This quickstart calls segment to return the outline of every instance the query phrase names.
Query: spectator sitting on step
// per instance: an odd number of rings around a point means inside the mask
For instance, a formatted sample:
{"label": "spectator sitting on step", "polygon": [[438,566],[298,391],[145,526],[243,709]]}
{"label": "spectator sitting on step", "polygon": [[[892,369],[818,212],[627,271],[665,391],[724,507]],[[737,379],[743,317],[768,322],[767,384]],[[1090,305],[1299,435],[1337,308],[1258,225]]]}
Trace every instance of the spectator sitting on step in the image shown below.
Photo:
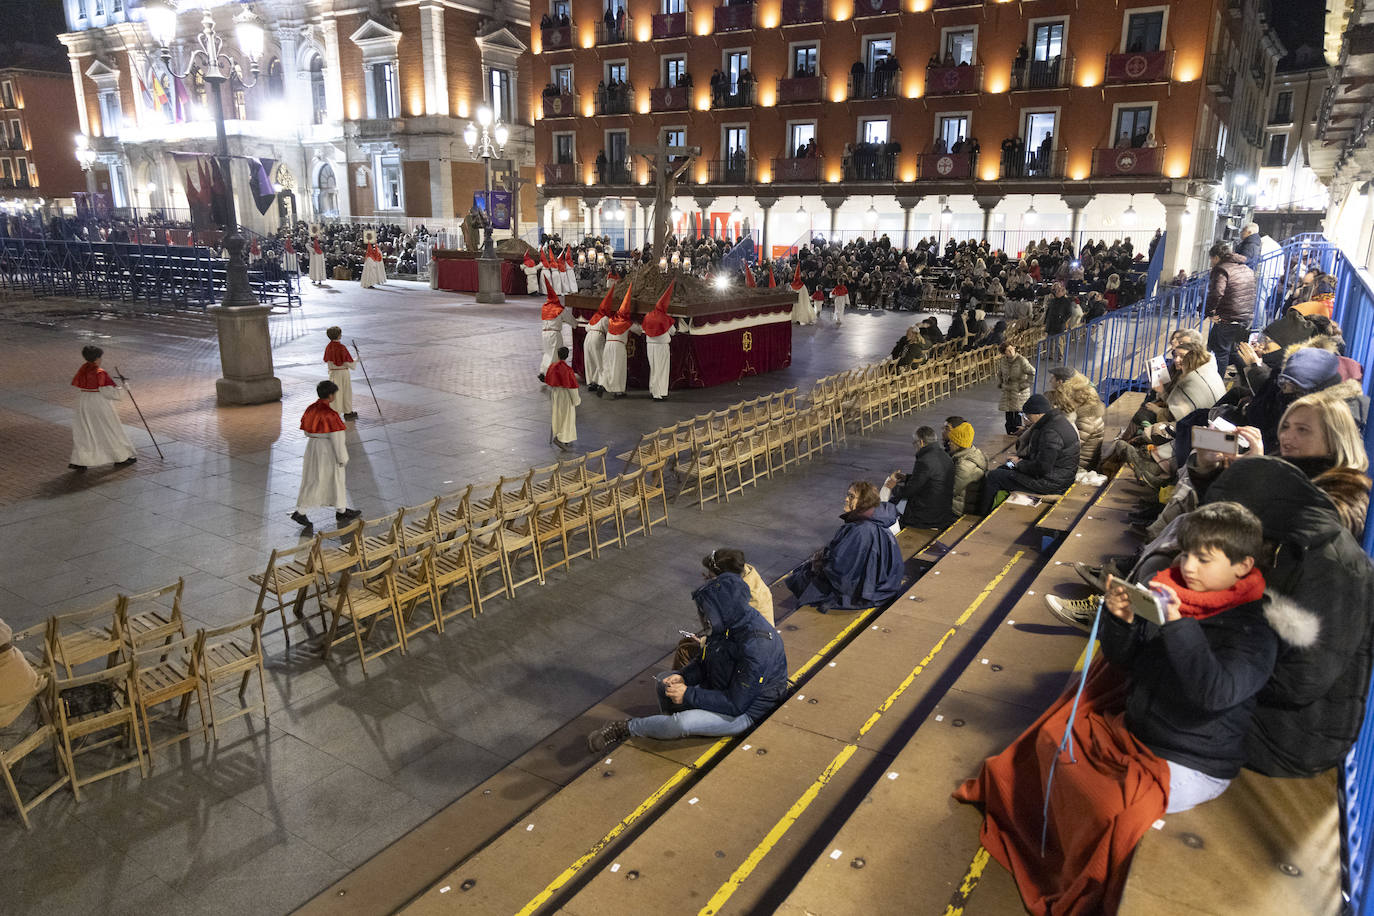
{"label": "spectator sitting on step", "polygon": [[[749,604],[771,625],[775,625],[772,594],[754,567],[746,562],[743,551],[730,548],[718,548],[702,559],[703,577],[709,580],[727,572],[740,576],[750,590]],[[694,636],[685,636],[679,641],[673,663],[674,669],[681,669],[700,654],[705,641],[705,633]]]}
{"label": "spectator sitting on step", "polygon": [[891,472],[880,491],[880,498],[900,511],[901,527],[923,528],[941,530],[953,522],[954,468],[952,459],[940,444],[934,429],[928,426],[921,426],[915,432],[913,442],[916,451],[913,469],[908,475],[899,470]]}
{"label": "spectator sitting on step", "polygon": [[1077,429],[1080,440],[1079,468],[1092,470],[1096,465],[1103,440],[1105,407],[1093,384],[1081,373],[1069,367],[1055,367],[1050,370],[1050,387],[1045,393],[1051,404],[1069,416]]}
{"label": "spectator sitting on step", "polygon": [[725,572],[706,582],[692,593],[706,640],[701,655],[683,668],[655,678],[660,715],[613,721],[587,736],[588,749],[597,755],[631,736],[669,740],[696,735],[711,737],[735,735],[747,730],[779,704],[787,692],[788,669],[781,635],[750,606],[750,589],[737,574]]}
{"label": "spectator sitting on step", "polygon": [[897,520],[896,508],[881,500],[878,489],[866,481],[855,481],[848,489],[841,518],[845,522],[826,547],[816,552],[787,576],[786,583],[801,605],[815,605],[818,610],[866,608],[881,604],[899,593],[902,587],[903,560],[891,528]]}
{"label": "spectator sitting on step", "polygon": [[[37,715],[32,722],[20,717],[33,699],[45,685],[45,678],[36,672],[18,648],[12,646],[12,629],[0,619],[0,737],[7,737],[12,732],[16,738],[26,736],[31,727],[37,724]],[[8,748],[12,742],[3,741],[0,748]]]}
{"label": "spectator sitting on step", "polygon": [[951,506],[953,515],[957,517],[973,510],[977,506],[988,468],[987,459],[983,452],[974,445],[975,432],[971,424],[960,416],[946,418],[943,434],[946,447],[954,466],[954,486]]}
{"label": "spectator sitting on step", "polygon": [[1062,494],[1074,483],[1078,467],[1080,444],[1076,428],[1061,411],[1053,407],[1043,394],[1034,394],[1025,403],[1021,410],[1030,425],[1017,454],[1003,465],[988,472],[980,502],[978,514],[985,515],[991,511],[999,491],[1020,490],[1037,494]]}

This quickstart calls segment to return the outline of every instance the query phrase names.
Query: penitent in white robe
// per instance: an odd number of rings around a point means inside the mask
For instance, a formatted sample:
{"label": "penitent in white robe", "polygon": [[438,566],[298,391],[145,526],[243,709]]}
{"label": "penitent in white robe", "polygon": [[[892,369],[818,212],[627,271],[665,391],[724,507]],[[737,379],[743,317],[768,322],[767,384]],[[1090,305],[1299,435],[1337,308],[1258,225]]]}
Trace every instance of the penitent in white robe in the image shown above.
{"label": "penitent in white robe", "polygon": [[657,398],[666,397],[668,393],[671,356],[670,340],[676,329],[670,326],[663,334],[656,336],[646,336],[648,364],[650,369],[649,388],[651,396]]}
{"label": "penitent in white robe", "polygon": [[815,323],[815,312],[812,306],[809,292],[804,285],[801,289],[797,290],[797,301],[794,305],[791,314],[791,320],[802,325],[809,325]]}
{"label": "penitent in white robe", "polygon": [[315,253],[312,251],[309,257],[309,277],[312,282],[317,283],[323,283],[326,279],[326,271],[325,258],[322,253]]}
{"label": "penitent in white robe", "polygon": [[600,384],[609,392],[613,394],[624,393],[626,388],[627,366],[627,354],[626,347],[627,331],[620,334],[607,333],[602,362]]}
{"label": "penitent in white robe", "polygon": [[533,295],[538,295],[541,289],[538,276],[539,269],[537,265],[522,267],[527,279],[527,293]]}
{"label": "penitent in white robe", "polygon": [[580,392],[575,388],[550,387],[552,414],[552,434],[558,442],[571,443],[577,440],[576,415],[576,407],[581,404]]}
{"label": "penitent in white robe", "polygon": [[345,469],[348,459],[345,433],[341,431],[329,433],[309,433],[297,503],[297,510],[303,512],[309,508],[331,507],[338,511],[345,511],[349,506],[345,482]]}
{"label": "penitent in white robe", "polygon": [[361,278],[361,288],[370,288],[386,283],[386,275],[385,268],[382,262],[371,258],[364,258],[363,267]]}
{"label": "penitent in white robe", "polygon": [[129,437],[114,409],[113,402],[120,398],[120,389],[109,385],[93,391],[83,389],[79,391],[73,424],[73,447],[70,464],[86,467],[107,465],[126,460],[136,455]]}
{"label": "penitent in white robe", "polygon": [[606,326],[607,318],[603,316],[600,320],[587,326],[583,349],[584,373],[584,382],[589,385],[602,385],[601,378],[604,360],[604,349],[606,341]]}
{"label": "penitent in white robe", "polygon": [[351,371],[356,367],[356,362],[351,361],[343,364],[328,363],[329,379],[339,388],[333,406],[342,416],[353,412],[351,384]]}
{"label": "penitent in white robe", "polygon": [[557,350],[564,345],[563,341],[562,330],[563,319],[561,314],[558,318],[542,320],[541,327],[541,337],[542,353],[539,373],[543,374],[557,357]]}
{"label": "penitent in white robe", "polygon": [[844,312],[849,303],[849,298],[848,294],[833,297],[834,319],[837,326],[841,325]]}

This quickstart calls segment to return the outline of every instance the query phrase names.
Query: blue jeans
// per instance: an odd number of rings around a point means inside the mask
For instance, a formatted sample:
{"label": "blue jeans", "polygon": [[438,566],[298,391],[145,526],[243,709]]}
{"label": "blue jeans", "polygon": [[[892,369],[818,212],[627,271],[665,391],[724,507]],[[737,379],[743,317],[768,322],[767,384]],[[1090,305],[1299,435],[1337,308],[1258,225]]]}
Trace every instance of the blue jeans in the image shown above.
{"label": "blue jeans", "polygon": [[669,740],[691,736],[717,737],[740,734],[753,725],[753,720],[747,713],[736,716],[680,706],[667,698],[663,686],[663,680],[668,674],[656,676],[656,686],[660,715],[629,719],[628,728],[631,735],[662,740]]}

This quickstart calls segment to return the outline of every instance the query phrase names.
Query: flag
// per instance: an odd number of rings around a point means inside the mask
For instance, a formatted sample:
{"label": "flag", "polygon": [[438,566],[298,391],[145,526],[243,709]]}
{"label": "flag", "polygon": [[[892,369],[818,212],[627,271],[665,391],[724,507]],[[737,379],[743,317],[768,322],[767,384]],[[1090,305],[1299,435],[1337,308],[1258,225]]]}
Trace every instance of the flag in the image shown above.
{"label": "flag", "polygon": [[192,121],[190,95],[185,83],[181,78],[174,76],[175,106],[175,122],[180,123]]}
{"label": "flag", "polygon": [[261,215],[266,215],[276,199],[276,191],[270,179],[270,173],[277,160],[269,158],[258,159],[248,158],[250,176],[249,183],[256,207]]}

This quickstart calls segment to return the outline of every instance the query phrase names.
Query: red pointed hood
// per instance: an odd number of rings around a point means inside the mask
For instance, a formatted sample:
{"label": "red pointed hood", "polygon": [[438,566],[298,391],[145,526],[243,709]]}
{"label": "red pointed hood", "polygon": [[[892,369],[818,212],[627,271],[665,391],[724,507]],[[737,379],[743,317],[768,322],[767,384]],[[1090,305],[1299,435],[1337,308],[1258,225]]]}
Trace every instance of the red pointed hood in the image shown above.
{"label": "red pointed hood", "polygon": [[770,263],[769,267],[768,280],[768,288],[775,288],[777,284],[775,278],[772,264]]}
{"label": "red pointed hood", "polygon": [[745,283],[747,288],[756,288],[756,281],[752,271],[749,266],[745,265]]}
{"label": "red pointed hood", "polygon": [[673,324],[673,319],[668,314],[667,310],[670,304],[675,283],[674,279],[657,302],[653,311],[643,318],[642,323],[646,336],[651,337],[658,337],[666,333]]}
{"label": "red pointed hood", "polygon": [[546,250],[541,249],[540,252],[541,265],[547,269],[552,268],[552,264]]}
{"label": "red pointed hood", "polygon": [[804,285],[799,272],[793,277],[790,286],[795,291],[802,289]]}
{"label": "red pointed hood", "polygon": [[603,318],[610,316],[613,310],[613,299],[615,291],[615,284],[614,281],[608,289],[597,310],[591,318],[589,324],[595,324]]}
{"label": "red pointed hood", "polygon": [[632,283],[627,288],[622,304],[618,312],[611,316],[608,320],[608,333],[615,335],[626,333],[633,323],[633,310],[631,302],[632,292]]}
{"label": "red pointed hood", "polygon": [[527,268],[535,267],[536,263],[527,251],[525,254],[523,261],[523,266]]}
{"label": "red pointed hood", "polygon": [[551,282],[546,276],[545,281],[547,293],[547,298],[541,309],[541,320],[552,320],[557,318],[561,315],[564,308],[552,286]]}

